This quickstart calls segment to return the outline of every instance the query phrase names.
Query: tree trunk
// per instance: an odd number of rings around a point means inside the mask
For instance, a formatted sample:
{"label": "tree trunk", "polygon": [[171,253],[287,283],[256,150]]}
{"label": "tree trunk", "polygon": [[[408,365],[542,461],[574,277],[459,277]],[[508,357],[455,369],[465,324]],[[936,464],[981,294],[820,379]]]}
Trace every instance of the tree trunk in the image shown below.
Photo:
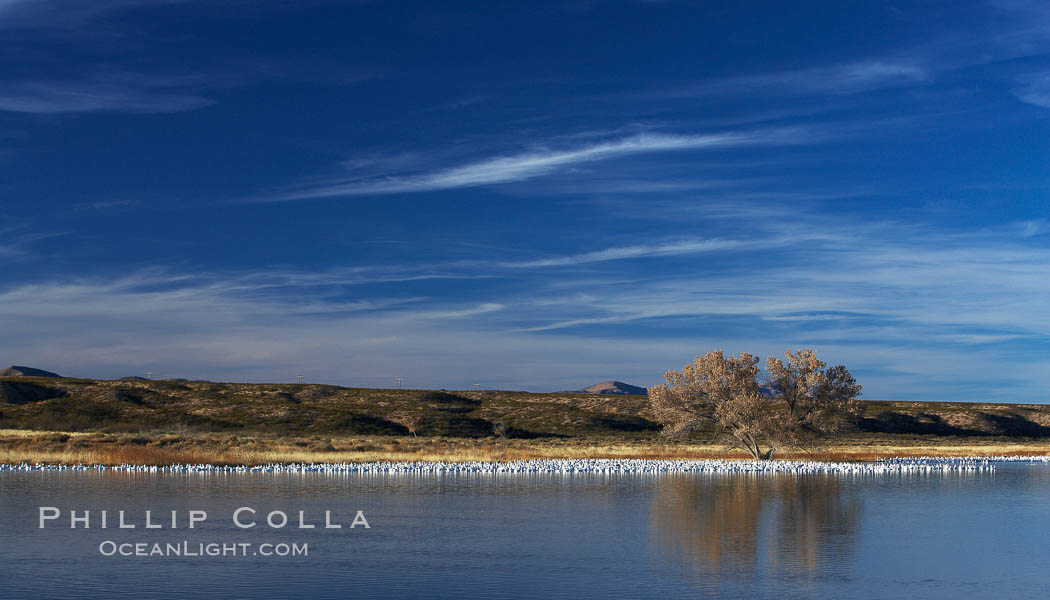
{"label": "tree trunk", "polygon": [[762,452],[759,442],[752,436],[745,434],[738,434],[734,436],[737,441],[737,446],[747,450],[754,460],[771,460],[775,449],[772,445],[768,451]]}
{"label": "tree trunk", "polygon": [[748,435],[744,434],[733,434],[737,442],[735,446],[745,449],[751,455],[753,460],[760,460],[760,450],[756,441]]}

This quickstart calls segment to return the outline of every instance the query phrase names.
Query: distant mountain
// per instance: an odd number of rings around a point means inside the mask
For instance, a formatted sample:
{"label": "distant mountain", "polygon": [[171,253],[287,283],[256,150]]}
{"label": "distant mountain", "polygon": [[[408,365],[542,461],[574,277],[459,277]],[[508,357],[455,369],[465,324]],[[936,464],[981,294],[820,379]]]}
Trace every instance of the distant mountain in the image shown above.
{"label": "distant mountain", "polygon": [[606,394],[633,395],[647,395],[647,389],[617,381],[607,381],[574,391],[577,393]]}
{"label": "distant mountain", "polygon": [[[569,391],[575,393],[608,394],[631,395],[647,395],[647,389],[617,381],[606,381],[583,389]],[[768,398],[780,396],[769,384],[761,384],[758,391],[760,395]]]}
{"label": "distant mountain", "polygon": [[148,379],[144,377],[138,376],[128,376],[124,377],[121,377],[120,380],[125,381],[148,381]]}
{"label": "distant mountain", "polygon": [[62,376],[52,372],[25,366],[11,366],[0,371],[0,377],[39,377],[62,378]]}

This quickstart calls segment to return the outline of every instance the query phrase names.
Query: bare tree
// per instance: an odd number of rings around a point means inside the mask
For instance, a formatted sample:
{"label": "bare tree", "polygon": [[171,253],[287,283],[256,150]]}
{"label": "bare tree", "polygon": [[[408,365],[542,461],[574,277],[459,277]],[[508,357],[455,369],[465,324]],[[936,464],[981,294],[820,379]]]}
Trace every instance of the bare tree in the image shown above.
{"label": "bare tree", "polygon": [[416,437],[416,431],[422,421],[421,415],[408,413],[396,413],[389,418],[389,420],[406,428],[413,437]]}
{"label": "bare tree", "polygon": [[860,414],[862,407],[856,398],[861,388],[843,366],[827,369],[811,349],[788,355],[787,365],[775,358],[766,362],[770,371],[770,384],[778,396],[765,398],[758,391],[758,358],[748,353],[727,357],[720,350],[697,357],[680,371],[669,371],[664,375],[667,383],[648,389],[650,404],[656,420],[664,424],[664,434],[671,436],[682,436],[700,427],[710,427],[732,445],[743,449],[756,459],[770,459],[777,445],[802,446],[815,435],[832,432],[845,421]]}
{"label": "bare tree", "polygon": [[505,423],[499,422],[494,422],[493,425],[493,435],[498,438],[503,439],[507,439],[509,435],[510,429]]}
{"label": "bare tree", "polygon": [[725,357],[722,351],[713,351],[696,358],[680,371],[669,371],[665,374],[666,384],[649,388],[648,393],[654,417],[665,425],[665,435],[680,436],[706,425],[712,426],[732,444],[746,450],[755,458],[771,458],[773,447],[763,453],[761,446],[770,443],[777,428],[768,400],[758,393],[758,358],[744,352],[738,357]]}
{"label": "bare tree", "polygon": [[855,421],[863,412],[863,406],[857,398],[861,393],[861,387],[849,371],[842,365],[826,368],[826,364],[817,358],[816,352],[811,349],[785,351],[785,361],[770,356],[766,361],[769,387],[784,400],[793,426],[790,433],[796,437],[795,445],[801,445],[805,438],[823,437],[838,430],[849,421]]}

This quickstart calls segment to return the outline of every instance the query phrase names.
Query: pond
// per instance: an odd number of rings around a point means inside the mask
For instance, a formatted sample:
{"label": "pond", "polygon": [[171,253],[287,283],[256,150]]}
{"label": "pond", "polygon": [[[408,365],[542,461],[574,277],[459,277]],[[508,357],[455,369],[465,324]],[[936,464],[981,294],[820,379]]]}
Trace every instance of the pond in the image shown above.
{"label": "pond", "polygon": [[877,474],[778,473],[481,474],[285,473],[151,473],[108,471],[0,471],[0,596],[7,598],[172,598],[205,597],[272,598],[869,598],[1050,597],[1050,468],[1044,464],[998,463],[993,471]]}

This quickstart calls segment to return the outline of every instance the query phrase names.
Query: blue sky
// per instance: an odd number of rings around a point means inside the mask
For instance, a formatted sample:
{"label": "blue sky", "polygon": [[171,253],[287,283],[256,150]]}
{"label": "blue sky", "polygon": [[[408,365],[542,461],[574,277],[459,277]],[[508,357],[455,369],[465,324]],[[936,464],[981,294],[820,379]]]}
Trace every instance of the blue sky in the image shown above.
{"label": "blue sky", "polygon": [[787,348],[814,347],[828,363],[848,365],[871,399],[1050,401],[1050,6],[1043,2],[559,2],[555,3],[259,2],[0,0],[0,362],[36,366],[75,376],[116,377],[153,371],[157,376],[252,381],[308,381],[387,388],[400,376],[408,387],[558,390],[615,378],[646,386],[708,349],[778,355]]}

